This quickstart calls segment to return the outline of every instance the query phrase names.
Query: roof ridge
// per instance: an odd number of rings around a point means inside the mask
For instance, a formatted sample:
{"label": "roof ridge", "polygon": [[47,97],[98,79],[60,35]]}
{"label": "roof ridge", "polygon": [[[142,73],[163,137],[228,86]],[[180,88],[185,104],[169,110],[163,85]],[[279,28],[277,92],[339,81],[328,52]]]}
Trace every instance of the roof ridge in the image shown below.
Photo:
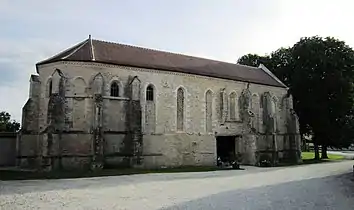
{"label": "roof ridge", "polygon": [[87,39],[83,42],[82,43],[81,45],[80,45],[70,53],[69,54],[65,56],[60,58],[61,59],[65,59],[71,56],[77,52],[79,50],[86,44],[88,43],[89,39]]}
{"label": "roof ridge", "polygon": [[218,63],[223,63],[235,65],[250,67],[255,69],[259,69],[259,68],[251,66],[242,65],[237,63],[233,63],[229,62],[216,60],[214,59],[199,57],[191,55],[184,54],[175,52],[171,52],[163,50],[149,48],[135,45],[130,44],[120,43],[109,41],[101,40],[97,39],[93,39],[93,40],[109,44],[119,45],[127,47],[132,47],[149,51],[164,53],[174,55],[176,55],[193,58],[196,59],[201,59],[211,61]]}
{"label": "roof ridge", "polygon": [[261,66],[257,67],[253,67],[245,65],[212,59],[203,57],[199,57],[191,55],[167,51],[159,49],[149,48],[129,44],[93,39],[92,40],[89,34],[89,38],[62,52],[46,60],[36,64],[37,72],[38,74],[38,66],[43,64],[64,61],[93,62],[144,68],[158,69],[164,71],[180,72],[190,74],[241,81],[280,87],[286,87],[280,82],[264,68]]}
{"label": "roof ridge", "polygon": [[264,64],[260,63],[259,68],[260,69],[262,70],[275,80],[279,83],[288,88],[284,83],[269,70]]}
{"label": "roof ridge", "polygon": [[93,61],[97,60],[95,59],[95,55],[94,48],[92,40],[91,35],[89,35],[89,39],[90,43],[89,42],[90,46],[91,56],[92,56],[91,60]]}
{"label": "roof ridge", "polygon": [[236,65],[250,68],[257,69],[262,69],[259,67],[249,66],[247,65],[236,63]]}
{"label": "roof ridge", "polygon": [[36,65],[39,65],[46,62],[51,60],[59,56],[60,55],[72,50],[79,46],[87,41],[87,39],[85,40],[81,42],[80,42],[72,47],[66,49],[60,52],[55,54],[47,59],[44,60],[37,63]]}

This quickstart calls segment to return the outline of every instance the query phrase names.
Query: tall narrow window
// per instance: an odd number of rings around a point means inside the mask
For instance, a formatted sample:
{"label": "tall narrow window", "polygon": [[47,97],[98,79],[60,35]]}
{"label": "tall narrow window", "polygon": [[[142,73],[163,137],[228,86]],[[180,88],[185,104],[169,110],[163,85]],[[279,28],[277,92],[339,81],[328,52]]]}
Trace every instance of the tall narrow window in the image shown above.
{"label": "tall narrow window", "polygon": [[260,100],[258,95],[257,94],[253,94],[252,97],[252,110],[255,115],[254,117],[253,124],[252,126],[257,130],[259,130],[259,126],[260,126],[259,122],[260,118]]}
{"label": "tall narrow window", "polygon": [[153,101],[154,99],[154,90],[152,86],[153,85],[149,85],[146,90],[146,100],[149,101]]}
{"label": "tall narrow window", "polygon": [[154,99],[154,86],[150,84],[150,85],[147,86],[146,91],[146,95],[145,114],[145,121],[144,132],[150,134],[155,132],[156,124],[156,107]]}
{"label": "tall narrow window", "polygon": [[208,132],[212,132],[212,92],[209,90],[208,90],[205,97],[206,105],[206,131]]}
{"label": "tall narrow window", "polygon": [[276,102],[273,98],[271,101],[271,114],[273,117],[276,113]]}
{"label": "tall narrow window", "polygon": [[224,118],[225,114],[224,116],[224,96],[225,92],[222,90],[220,93],[220,106],[219,113],[220,111],[220,116],[219,116],[221,121],[222,121],[226,120]]}
{"label": "tall narrow window", "polygon": [[182,88],[179,88],[177,92],[177,129],[178,131],[182,131],[184,126],[184,92]]}
{"label": "tall narrow window", "polygon": [[237,106],[236,99],[237,101],[236,97],[236,93],[234,92],[232,93],[231,93],[229,97],[230,103],[230,120],[234,121],[235,120],[236,120],[237,107],[235,106]]}
{"label": "tall narrow window", "polygon": [[50,79],[49,83],[48,92],[48,93],[49,98],[52,94],[52,80]]}
{"label": "tall narrow window", "polygon": [[113,82],[111,85],[111,94],[109,94],[113,97],[119,97],[119,84],[118,86],[117,82]]}

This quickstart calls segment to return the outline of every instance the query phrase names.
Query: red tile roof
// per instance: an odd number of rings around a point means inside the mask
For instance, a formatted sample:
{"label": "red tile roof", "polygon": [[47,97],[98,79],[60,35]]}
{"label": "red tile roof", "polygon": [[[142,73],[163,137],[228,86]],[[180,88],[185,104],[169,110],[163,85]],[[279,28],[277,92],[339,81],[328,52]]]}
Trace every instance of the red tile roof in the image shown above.
{"label": "red tile roof", "polygon": [[179,72],[225,79],[248,82],[281,87],[285,87],[282,83],[278,81],[272,76],[261,68],[247,66],[219,61],[196,57],[167,52],[149,49],[140,47],[108,42],[104,41],[89,39],[86,40],[44,61],[37,63],[37,66],[48,63],[60,61],[70,61],[93,62],[111,64],[134,67],[147,68],[168,71]]}

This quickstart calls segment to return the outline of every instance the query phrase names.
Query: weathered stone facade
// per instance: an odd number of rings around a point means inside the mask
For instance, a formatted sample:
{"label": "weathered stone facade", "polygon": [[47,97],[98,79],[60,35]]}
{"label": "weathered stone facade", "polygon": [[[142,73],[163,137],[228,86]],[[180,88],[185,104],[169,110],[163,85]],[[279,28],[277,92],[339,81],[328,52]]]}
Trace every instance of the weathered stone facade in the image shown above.
{"label": "weathered stone facade", "polygon": [[[90,62],[59,61],[38,66],[38,76],[32,76],[30,97],[23,109],[23,126],[19,138],[19,165],[23,167],[34,167],[50,170],[54,169],[99,168],[106,166],[124,166],[154,168],[161,167],[216,165],[216,136],[234,136],[236,140],[236,152],[242,163],[256,165],[263,159],[270,158],[275,164],[279,161],[300,161],[300,144],[298,123],[296,116],[292,110],[292,97],[288,96],[286,88],[175,72]],[[114,82],[114,90],[111,89]]]}

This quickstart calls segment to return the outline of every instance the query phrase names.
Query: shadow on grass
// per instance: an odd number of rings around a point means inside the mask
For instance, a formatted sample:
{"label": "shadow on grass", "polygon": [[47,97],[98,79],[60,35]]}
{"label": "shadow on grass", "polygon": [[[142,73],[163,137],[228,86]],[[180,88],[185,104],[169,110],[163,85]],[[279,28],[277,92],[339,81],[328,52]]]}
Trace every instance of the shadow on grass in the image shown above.
{"label": "shadow on grass", "polygon": [[315,160],[317,159],[306,159],[304,160],[303,161],[301,165],[312,164],[324,163],[333,162],[337,162],[342,160],[338,160],[324,159]]}
{"label": "shadow on grass", "polygon": [[[236,169],[219,168],[215,166],[204,167],[178,167],[172,168],[150,169],[123,168],[109,168],[98,171],[85,170],[79,171],[53,171],[49,172],[29,171],[14,169],[0,169],[0,180],[22,180],[57,179],[66,179],[79,178],[102,177],[112,176],[131,175],[141,174],[158,173],[174,173],[197,172],[209,172],[213,171],[234,170],[238,170]],[[343,160],[322,159],[318,160],[312,159],[304,159],[302,163],[279,163],[276,167],[298,166],[310,164],[314,164],[334,162],[342,161]]]}
{"label": "shadow on grass", "polygon": [[47,172],[29,171],[18,170],[4,169],[0,170],[0,180],[24,180],[45,179],[54,179],[77,178],[102,177],[109,176],[132,175],[137,174],[160,173],[167,173],[190,172],[202,172],[222,170],[222,169],[215,167],[180,167],[176,168],[154,169],[142,169],[128,168],[104,169],[100,171],[56,171]]}
{"label": "shadow on grass", "polygon": [[[101,177],[114,176],[131,175],[157,173],[175,173],[198,172],[210,172],[215,171],[236,170],[240,170],[238,169],[219,168],[214,166],[208,167],[180,167],[172,168],[150,169],[123,168],[111,168],[105,169],[98,171],[85,170],[79,171],[80,170],[70,171],[55,171],[47,172],[19,170],[17,169],[0,169],[0,180],[4,181],[9,180],[30,180],[53,179],[65,179],[80,178]],[[338,160],[323,160],[305,159],[301,164],[293,163],[280,163],[274,168],[280,167],[295,166],[299,166],[309,164],[314,164],[340,161]]]}

